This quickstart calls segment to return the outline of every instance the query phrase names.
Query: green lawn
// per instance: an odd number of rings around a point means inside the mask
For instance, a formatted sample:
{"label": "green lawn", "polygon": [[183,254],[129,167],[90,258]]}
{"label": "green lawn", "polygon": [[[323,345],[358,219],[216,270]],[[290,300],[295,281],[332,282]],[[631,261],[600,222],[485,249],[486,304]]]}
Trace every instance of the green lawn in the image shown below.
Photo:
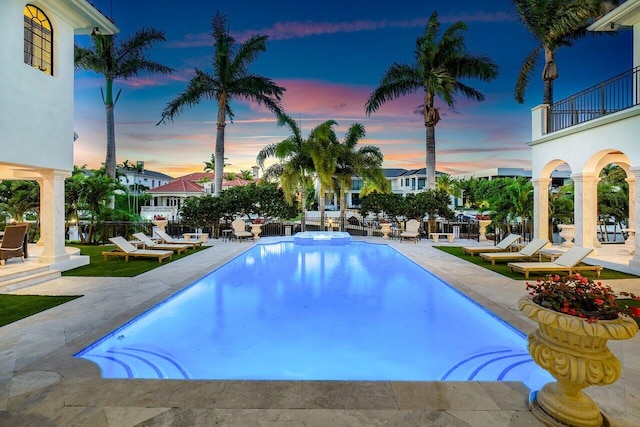
{"label": "green lawn", "polygon": [[49,296],[27,295],[22,295],[0,294],[0,327],[21,319],[46,310],[77,298],[81,296]]}
{"label": "green lawn", "polygon": [[[516,280],[525,280],[523,273],[511,272],[507,266],[507,262],[501,263],[497,263],[493,267],[490,262],[484,260],[478,255],[472,257],[467,254],[463,254],[461,247],[453,246],[433,246],[436,248],[462,259]],[[639,278],[636,276],[607,269],[603,269],[598,280],[618,279]],[[592,279],[596,279],[594,271],[586,271],[585,272],[581,272],[581,274]],[[530,278],[534,279],[538,277],[542,277],[546,274],[532,272],[530,274]]]}
{"label": "green lawn", "polygon": [[90,264],[63,272],[63,276],[107,277],[133,277],[197,252],[208,249],[211,246],[206,246],[188,250],[179,255],[174,254],[170,260],[166,259],[162,263],[158,263],[157,259],[149,258],[130,258],[129,262],[125,262],[124,258],[118,257],[110,257],[105,261],[101,252],[111,250],[115,246],[77,245],[69,245],[79,248],[82,255],[86,255],[90,257]]}

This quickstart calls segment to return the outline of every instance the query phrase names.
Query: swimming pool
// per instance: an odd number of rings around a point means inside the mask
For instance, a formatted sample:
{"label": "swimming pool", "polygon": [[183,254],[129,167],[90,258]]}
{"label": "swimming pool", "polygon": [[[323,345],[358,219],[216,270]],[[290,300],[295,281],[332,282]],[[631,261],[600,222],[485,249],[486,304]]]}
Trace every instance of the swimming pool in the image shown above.
{"label": "swimming pool", "polygon": [[522,381],[533,391],[553,379],[533,362],[528,354],[524,336],[388,245],[357,242],[346,244],[324,244],[321,239],[317,244],[296,244],[292,241],[257,245],[77,354],[98,364],[104,378],[231,379],[258,380],[297,380]]}

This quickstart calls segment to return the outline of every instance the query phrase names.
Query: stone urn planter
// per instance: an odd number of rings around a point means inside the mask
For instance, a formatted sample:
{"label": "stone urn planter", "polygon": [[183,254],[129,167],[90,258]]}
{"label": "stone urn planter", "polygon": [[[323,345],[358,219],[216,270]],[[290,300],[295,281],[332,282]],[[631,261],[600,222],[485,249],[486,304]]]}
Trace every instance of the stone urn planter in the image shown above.
{"label": "stone urn planter", "polygon": [[558,227],[560,231],[559,235],[565,240],[561,245],[564,247],[570,247],[575,246],[573,242],[575,235],[575,224],[559,224]]}
{"label": "stone urn planter", "polygon": [[389,223],[382,223],[380,224],[381,228],[381,231],[383,239],[389,239],[389,235],[391,230],[391,224]]}
{"label": "stone urn planter", "polygon": [[489,224],[491,224],[491,220],[487,219],[480,219],[479,221],[478,219],[479,229],[479,240],[481,241],[485,241],[487,240],[486,233],[486,229]]}
{"label": "stone urn planter", "polygon": [[259,236],[261,232],[261,230],[262,224],[257,224],[253,223],[255,224],[251,224],[251,233],[253,234],[254,240],[256,240],[260,238]]}
{"label": "stone urn planter", "polygon": [[159,230],[164,232],[166,227],[168,224],[168,220],[164,219],[154,219],[152,222]]}
{"label": "stone urn planter", "polygon": [[596,403],[581,390],[593,385],[611,385],[621,376],[621,364],[607,346],[607,341],[611,339],[620,340],[632,338],[638,331],[637,323],[629,316],[621,316],[614,320],[601,320],[591,323],[581,318],[547,309],[533,302],[527,295],[519,300],[519,308],[527,316],[538,323],[538,330],[528,335],[528,350],[535,362],[550,373],[558,382],[548,383],[540,390],[532,395],[531,406],[532,413],[546,425],[566,425],[578,427],[599,427],[603,425],[604,419]]}

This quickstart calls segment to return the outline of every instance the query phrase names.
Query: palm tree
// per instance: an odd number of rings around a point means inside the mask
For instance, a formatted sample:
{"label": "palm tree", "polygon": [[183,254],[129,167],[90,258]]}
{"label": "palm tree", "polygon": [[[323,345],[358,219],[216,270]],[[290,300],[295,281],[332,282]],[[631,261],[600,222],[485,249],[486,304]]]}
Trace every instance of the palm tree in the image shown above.
{"label": "palm tree", "polygon": [[477,56],[466,52],[463,33],[468,28],[464,22],[458,21],[452,24],[441,36],[439,43],[436,39],[440,28],[436,11],[429,18],[424,34],[416,40],[415,59],[416,63],[412,65],[394,63],[384,74],[378,87],[371,94],[365,105],[366,114],[370,115],[386,102],[422,90],[424,91],[424,122],[426,129],[426,168],[427,176],[426,185],[427,189],[435,189],[435,169],[436,163],[435,140],[435,127],[440,119],[439,110],[433,105],[436,95],[452,109],[454,105],[454,95],[461,94],[469,99],[484,101],[484,95],[459,80],[466,78],[476,78],[484,81],[488,81],[498,76],[498,66],[486,56]]}
{"label": "palm tree", "polygon": [[339,199],[340,209],[340,230],[344,232],[344,228],[346,213],[346,191],[352,187],[352,177],[358,176],[377,184],[378,187],[384,188],[389,185],[382,171],[383,156],[379,148],[371,145],[363,146],[356,149],[357,144],[365,135],[365,127],[358,123],[353,123],[347,132],[344,141],[340,144],[336,165],[335,176],[340,188],[340,195]]}
{"label": "palm tree", "polygon": [[116,152],[115,131],[114,108],[119,98],[122,89],[113,97],[113,82],[117,79],[127,80],[142,73],[148,73],[171,74],[174,70],[157,62],[149,60],[146,56],[146,50],[152,47],[157,41],[166,41],[163,32],[150,28],[137,31],[134,35],[124,40],[120,43],[115,43],[115,36],[109,35],[93,34],[91,38],[92,45],[89,49],[75,45],[74,50],[75,69],[89,70],[105,76],[105,91],[101,89],[103,101],[106,109],[107,143],[105,166],[107,177],[116,180]]}
{"label": "palm tree", "polygon": [[572,46],[573,42],[587,35],[587,28],[592,19],[606,12],[619,2],[616,0],[512,0],[522,23],[531,33],[538,44],[525,58],[518,76],[514,92],[514,97],[517,102],[524,103],[524,92],[530,80],[531,73],[535,67],[542,51],[544,52],[545,63],[542,74],[544,86],[543,104],[553,105],[553,81],[559,76],[555,58],[556,50],[563,46]]}
{"label": "palm tree", "polygon": [[290,136],[278,143],[268,145],[259,152],[256,160],[259,166],[263,169],[266,158],[275,157],[279,159],[279,163],[268,168],[263,175],[265,180],[278,175],[287,202],[292,203],[294,194],[300,194],[302,215],[301,224],[302,231],[306,230],[306,189],[311,180],[310,174],[313,170],[313,161],[310,154],[308,141],[303,138],[298,124],[289,115],[282,115],[278,121],[280,126],[288,126],[291,132]]}
{"label": "palm tree", "polygon": [[318,199],[320,215],[320,227],[324,231],[325,221],[325,196],[327,192],[334,189],[334,178],[337,166],[337,161],[340,149],[337,137],[333,128],[337,123],[333,120],[328,120],[313,129],[309,137],[310,154],[313,162],[313,167],[316,177],[320,184],[320,190],[318,195]]}
{"label": "palm tree", "polygon": [[228,34],[227,21],[223,14],[217,13],[212,22],[214,45],[213,67],[214,71],[213,76],[195,68],[195,75],[188,84],[186,89],[167,105],[162,114],[161,123],[167,120],[172,120],[187,107],[191,107],[198,104],[202,98],[216,100],[218,105],[217,118],[217,128],[215,148],[215,184],[214,195],[219,195],[222,187],[224,160],[224,136],[227,116],[232,121],[234,117],[230,104],[233,99],[243,99],[251,101],[263,106],[277,115],[283,114],[280,102],[285,88],[278,86],[271,80],[262,76],[250,73],[247,68],[257,59],[259,53],[265,51],[267,36],[259,35],[254,35],[235,49],[236,43],[233,37]]}

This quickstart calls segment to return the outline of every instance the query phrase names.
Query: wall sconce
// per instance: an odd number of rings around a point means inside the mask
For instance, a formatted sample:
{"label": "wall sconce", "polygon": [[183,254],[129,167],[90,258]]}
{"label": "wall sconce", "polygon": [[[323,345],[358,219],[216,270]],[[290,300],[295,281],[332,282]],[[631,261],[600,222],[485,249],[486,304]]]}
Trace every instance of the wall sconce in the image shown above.
{"label": "wall sconce", "polygon": [[92,36],[101,35],[101,33],[99,27],[94,27],[91,33]]}

